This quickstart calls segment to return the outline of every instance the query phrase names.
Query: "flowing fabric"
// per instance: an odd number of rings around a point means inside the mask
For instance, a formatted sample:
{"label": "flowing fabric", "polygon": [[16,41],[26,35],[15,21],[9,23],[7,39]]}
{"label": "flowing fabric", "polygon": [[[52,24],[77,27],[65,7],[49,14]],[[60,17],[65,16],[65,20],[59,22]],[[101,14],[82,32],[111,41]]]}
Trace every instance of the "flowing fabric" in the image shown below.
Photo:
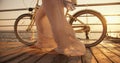
{"label": "flowing fabric", "polygon": [[85,52],[86,50],[84,45],[75,37],[75,33],[73,29],[72,28],[72,27],[67,21],[64,15],[64,0],[42,0],[42,5],[38,10],[36,14],[36,15],[35,19],[38,32],[37,32],[38,34],[37,43],[34,45],[39,48],[44,49],[47,51],[55,50],[57,52],[61,54],[64,54],[70,56],[80,56],[84,54],[85,54]]}

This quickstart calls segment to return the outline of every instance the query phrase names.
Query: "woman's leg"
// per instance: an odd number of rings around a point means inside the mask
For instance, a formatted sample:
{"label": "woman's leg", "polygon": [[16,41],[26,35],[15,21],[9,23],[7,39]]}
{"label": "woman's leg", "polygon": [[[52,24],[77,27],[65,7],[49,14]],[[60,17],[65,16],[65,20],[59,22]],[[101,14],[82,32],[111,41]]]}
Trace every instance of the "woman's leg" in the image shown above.
{"label": "woman's leg", "polygon": [[35,18],[37,30],[37,43],[34,45],[39,48],[48,50],[49,51],[56,48],[57,46],[56,42],[54,40],[53,35],[51,30],[51,26],[50,25],[47,17],[43,8],[43,6],[42,6],[37,10]]}
{"label": "woman's leg", "polygon": [[67,22],[64,15],[64,9],[63,0],[41,0],[43,1],[43,5],[45,12],[46,13],[51,25],[52,30],[53,34],[53,35],[58,46],[58,48],[56,48],[56,51],[60,53],[68,55],[75,56],[83,55],[85,52],[85,46],[80,42],[79,41],[76,37],[75,38],[74,32],[72,28]]}

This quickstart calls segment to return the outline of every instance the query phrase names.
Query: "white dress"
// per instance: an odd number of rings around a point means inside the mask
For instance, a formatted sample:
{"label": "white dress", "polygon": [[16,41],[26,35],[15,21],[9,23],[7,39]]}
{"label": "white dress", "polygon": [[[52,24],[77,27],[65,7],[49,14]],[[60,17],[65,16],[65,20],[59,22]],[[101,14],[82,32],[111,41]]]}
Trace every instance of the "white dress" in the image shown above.
{"label": "white dress", "polygon": [[42,49],[43,49],[47,51],[55,50],[57,52],[61,54],[64,54],[70,56],[79,56],[84,55],[86,50],[84,45],[75,37],[75,33],[72,28],[72,27],[67,21],[64,15],[64,9],[65,3],[64,5],[64,0],[42,0],[42,5],[38,10],[36,14],[36,15],[35,19],[38,32],[37,44],[36,42],[35,46]]}

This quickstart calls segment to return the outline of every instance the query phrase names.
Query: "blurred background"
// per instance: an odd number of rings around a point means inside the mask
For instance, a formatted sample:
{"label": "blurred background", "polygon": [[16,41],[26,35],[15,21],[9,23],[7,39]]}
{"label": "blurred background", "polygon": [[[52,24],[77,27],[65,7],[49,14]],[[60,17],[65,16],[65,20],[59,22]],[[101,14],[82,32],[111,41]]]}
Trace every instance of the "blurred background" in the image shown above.
{"label": "blurred background", "polygon": [[[0,0],[0,40],[1,42],[8,41],[17,41],[16,37],[15,37],[13,29],[14,27],[13,28],[15,20],[15,19],[22,14],[27,13],[28,13],[28,10],[26,10],[30,7],[34,7],[36,2],[36,0]],[[104,16],[107,21],[107,26],[108,28],[107,33],[108,31],[108,36],[118,38],[120,38],[120,0],[77,0],[77,5],[82,5],[75,8],[77,9],[71,12],[71,14],[73,14],[78,11],[84,9],[91,9],[95,10],[99,12]],[[87,5],[89,6],[83,6],[86,4],[106,4],[104,3],[109,3],[109,5],[101,5],[91,6]],[[41,0],[40,0],[39,4],[41,4]]]}

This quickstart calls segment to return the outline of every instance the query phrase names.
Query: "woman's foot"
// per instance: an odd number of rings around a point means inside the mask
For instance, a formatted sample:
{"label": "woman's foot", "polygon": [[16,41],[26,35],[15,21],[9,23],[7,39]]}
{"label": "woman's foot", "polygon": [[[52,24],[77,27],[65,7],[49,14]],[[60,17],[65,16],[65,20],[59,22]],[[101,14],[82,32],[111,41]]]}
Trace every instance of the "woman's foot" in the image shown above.
{"label": "woman's foot", "polygon": [[36,43],[32,46],[30,46],[31,48],[38,49],[42,51],[47,52],[51,51],[56,48],[57,48],[57,45],[54,39],[53,38],[45,37],[44,35],[44,37],[36,41],[38,42]]}
{"label": "woman's foot", "polygon": [[29,47],[35,49],[36,49],[42,52],[49,52],[53,50],[55,48],[40,48],[34,45]]}
{"label": "woman's foot", "polygon": [[60,54],[56,52],[55,49],[49,48],[39,48],[35,46],[30,46],[30,48],[36,49],[40,51],[41,52],[51,54]]}
{"label": "woman's foot", "polygon": [[60,47],[56,48],[56,50],[59,54],[60,53],[64,54],[68,56],[81,56],[85,54],[86,53],[86,49],[84,45],[85,44],[83,44],[78,40],[74,39],[70,39],[69,43],[68,41],[61,44],[62,45],[57,45]]}

